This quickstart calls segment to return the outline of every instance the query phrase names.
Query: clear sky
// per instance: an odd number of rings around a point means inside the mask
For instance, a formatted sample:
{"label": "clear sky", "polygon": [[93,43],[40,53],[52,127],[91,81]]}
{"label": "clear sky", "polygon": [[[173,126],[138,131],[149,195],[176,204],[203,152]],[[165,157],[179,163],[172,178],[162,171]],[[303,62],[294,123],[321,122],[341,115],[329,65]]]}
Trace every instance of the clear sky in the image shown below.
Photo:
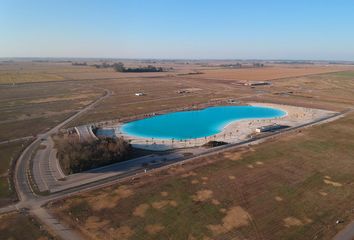
{"label": "clear sky", "polygon": [[201,59],[205,58],[230,59],[250,58],[255,59],[299,59],[354,60],[354,0],[123,0],[0,0],[0,57],[102,57],[125,58],[184,58]]}

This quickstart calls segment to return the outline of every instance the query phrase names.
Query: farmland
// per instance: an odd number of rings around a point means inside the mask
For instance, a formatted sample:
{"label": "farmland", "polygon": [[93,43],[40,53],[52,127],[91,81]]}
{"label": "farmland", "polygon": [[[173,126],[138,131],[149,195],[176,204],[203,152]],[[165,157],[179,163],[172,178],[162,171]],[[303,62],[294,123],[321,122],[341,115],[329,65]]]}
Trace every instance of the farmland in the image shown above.
{"label": "farmland", "polygon": [[279,65],[272,65],[272,66],[260,68],[228,69],[222,68],[208,69],[204,70],[202,75],[198,75],[192,76],[196,78],[201,77],[211,79],[235,80],[260,81],[264,81],[294,77],[327,73],[341,71],[350,69],[350,67],[331,67],[327,66],[317,67],[305,65],[299,65],[291,66],[287,65],[283,66]]}
{"label": "farmland", "polygon": [[228,239],[238,238],[243,239],[309,239],[313,238],[330,239],[343,225],[335,225],[336,219],[341,219],[346,223],[354,219],[351,204],[354,200],[354,195],[351,189],[354,182],[352,165],[354,137],[354,114],[335,122],[319,126],[247,149],[226,152],[182,166],[154,173],[137,182],[129,182],[104,189],[79,195],[56,203],[51,209],[58,216],[90,239],[111,238],[118,235],[120,239],[213,239],[217,238]]}
{"label": "farmland", "polygon": [[9,178],[10,171],[9,173],[8,171],[12,162],[14,162],[19,155],[24,146],[26,146],[27,142],[25,141],[17,141],[19,142],[14,142],[0,145],[0,160],[1,158],[0,165],[0,206],[2,206],[6,205],[10,203],[14,200],[16,200],[15,191],[11,185],[9,183],[10,179]]}
{"label": "farmland", "polygon": [[351,30],[354,24],[354,1],[182,1],[24,1],[2,0],[0,11],[0,240],[303,240],[354,240],[354,35]]}
{"label": "farmland", "polygon": [[31,240],[38,239],[43,240],[56,239],[51,236],[49,232],[44,229],[41,229],[41,225],[33,218],[27,215],[15,213],[10,213],[8,214],[0,215],[0,234],[3,239],[16,239]]}
{"label": "farmland", "polygon": [[[350,115],[338,121],[322,125],[250,148],[231,150],[205,158],[198,159],[181,167],[175,167],[152,174],[134,182],[127,182],[92,192],[83,193],[53,204],[49,209],[54,215],[89,239],[112,238],[117,235],[121,239],[208,239],[222,238],[277,239],[297,239],[301,236],[329,239],[344,226],[333,224],[339,217],[347,223],[353,218],[345,207],[333,208],[334,205],[348,206],[354,197],[349,190],[352,182],[350,162],[353,156],[352,149],[354,115]],[[8,186],[10,161],[16,158],[29,142],[21,138],[36,137],[78,112],[108,92],[109,96],[64,126],[69,127],[102,121],[135,119],[152,113],[167,112],[189,108],[223,104],[231,99],[240,104],[259,102],[283,104],[342,112],[354,107],[354,67],[347,65],[337,65],[311,64],[307,65],[279,64],[267,64],[263,67],[234,69],[219,66],[229,62],[159,61],[153,64],[171,70],[167,72],[149,73],[118,73],[109,68],[101,70],[91,66],[74,66],[67,62],[50,62],[13,61],[0,64],[0,160],[0,205],[5,205],[16,199],[15,192]],[[244,81],[269,81],[270,85],[256,87],[244,85]],[[128,67],[139,67],[149,64],[143,61],[128,60],[123,63]],[[95,65],[96,61],[88,61],[88,65]],[[140,91],[144,96],[135,96]]]}

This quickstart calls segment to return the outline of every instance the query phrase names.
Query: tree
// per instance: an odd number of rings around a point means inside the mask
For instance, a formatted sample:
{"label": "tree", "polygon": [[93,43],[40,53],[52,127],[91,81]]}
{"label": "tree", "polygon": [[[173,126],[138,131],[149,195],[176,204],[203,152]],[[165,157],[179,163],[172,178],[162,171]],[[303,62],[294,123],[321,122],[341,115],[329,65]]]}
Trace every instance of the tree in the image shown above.
{"label": "tree", "polygon": [[104,139],[100,139],[96,141],[80,143],[81,142],[71,142],[63,139],[57,143],[58,153],[58,157],[61,165],[64,172],[68,174],[80,172],[93,168],[109,164],[126,160],[131,152],[131,148],[130,144],[121,138],[113,139],[108,138]]}
{"label": "tree", "polygon": [[114,63],[113,66],[114,70],[118,72],[125,72],[126,70],[123,63],[119,62],[120,63]]}

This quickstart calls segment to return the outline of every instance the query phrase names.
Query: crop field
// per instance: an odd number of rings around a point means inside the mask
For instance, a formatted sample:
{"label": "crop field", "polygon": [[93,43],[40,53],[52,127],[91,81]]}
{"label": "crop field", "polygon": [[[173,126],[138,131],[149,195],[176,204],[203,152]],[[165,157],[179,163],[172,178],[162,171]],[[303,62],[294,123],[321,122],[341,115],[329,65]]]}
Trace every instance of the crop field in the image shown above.
{"label": "crop field", "polygon": [[[260,96],[254,96],[243,99],[246,101],[259,101],[270,102],[316,108],[329,109],[329,110],[340,111],[350,108],[354,105],[354,71],[346,71],[348,72],[332,73],[315,75],[293,78],[281,79],[272,82],[272,91]],[[265,91],[268,88],[264,88]]]}
{"label": "crop field", "polygon": [[35,135],[55,125],[63,120],[74,112],[90,103],[104,92],[100,89],[93,88],[89,86],[81,86],[76,84],[46,83],[40,84],[27,84],[12,86],[0,86],[0,109],[1,113],[0,120],[0,141],[8,140],[28,136]]}
{"label": "crop field", "polygon": [[[110,239],[114,236],[120,239],[296,239],[300,236],[330,239],[342,226],[332,224],[339,218],[347,222],[354,217],[346,207],[354,200],[354,196],[349,190],[353,181],[351,173],[352,169],[350,162],[353,158],[354,115],[338,121],[314,128],[242,151],[230,151],[157,173],[132,183],[127,183],[70,198],[62,202],[55,203],[51,211],[77,229],[89,239]],[[0,64],[0,142],[39,134],[49,129],[101,96],[105,89],[113,93],[94,108],[75,119],[68,126],[115,119],[124,120],[162,111],[170,111],[223,102],[232,98],[242,104],[253,101],[260,102],[270,102],[338,111],[343,111],[354,107],[354,69],[348,66],[286,65],[272,65],[261,68],[232,69],[217,67],[215,62],[209,67],[200,63],[160,62],[155,64],[174,70],[161,73],[117,73],[110,69],[99,69],[89,66],[73,66],[69,63],[14,63]],[[22,150],[23,141],[0,144],[0,205],[5,205],[13,199],[13,192],[8,190],[7,171],[10,159]],[[252,87],[239,84],[245,80],[269,80],[272,85]],[[128,61],[125,66],[143,66],[148,63]],[[134,96],[138,92],[143,92],[145,96]],[[198,72],[203,74],[189,74]]]}
{"label": "crop field", "polygon": [[[219,80],[206,80],[180,77],[137,79],[108,80],[99,82],[95,81],[96,86],[107,88],[115,92],[111,97],[98,105],[95,109],[83,115],[75,122],[72,125],[97,121],[114,119],[150,113],[163,110],[172,111],[177,108],[183,107],[187,107],[216,100],[222,100],[233,99],[243,101],[271,102],[316,108],[320,108],[337,111],[342,111],[354,105],[354,84],[352,76],[353,72],[333,73],[315,75],[292,78],[280,79],[272,82],[272,86],[261,86],[253,88],[233,84],[229,82],[222,82]],[[188,94],[177,94],[178,89],[196,89]],[[137,97],[133,94],[136,92],[144,92],[147,96]]]}
{"label": "crop field", "polygon": [[[0,141],[31,135],[35,135],[67,117],[75,111],[86,105],[103,93],[103,88],[111,90],[114,94],[91,111],[78,118],[72,125],[97,121],[130,117],[164,110],[165,111],[197,105],[216,100],[236,99],[277,102],[341,110],[352,104],[352,72],[325,73],[335,71],[342,71],[352,67],[346,66],[288,65],[271,65],[263,68],[223,69],[219,67],[204,67],[199,63],[184,64],[172,62],[160,62],[161,66],[175,69],[171,72],[166,72],[159,76],[154,73],[116,73],[111,69],[97,69],[91,66],[73,66],[69,63],[14,62],[0,64],[0,75],[8,72],[12,74],[26,74],[21,78],[17,78],[15,82],[28,82],[24,84],[11,85],[12,81],[3,80],[4,85],[0,85],[0,109],[2,113],[0,117]],[[273,81],[271,86],[252,88],[235,84],[239,80],[246,80],[245,76],[253,80],[259,80],[290,77]],[[61,76],[56,79],[35,77],[42,74]],[[184,72],[201,71],[205,74],[189,75],[183,75]],[[126,66],[137,66],[146,64],[140,62],[136,63],[127,61]],[[192,89],[187,94],[179,94],[178,90]],[[134,96],[135,92],[142,92],[147,95],[140,97]],[[208,71],[215,73],[216,79],[209,75]],[[323,73],[319,75],[303,76],[301,75]],[[291,95],[281,93],[291,91]],[[32,74],[33,78],[25,75]]]}
{"label": "crop field", "polygon": [[[221,98],[226,98],[234,95],[241,96],[247,95],[250,91],[243,92],[239,90],[230,95],[218,90],[221,86],[216,86],[215,90],[211,90],[210,86],[202,87],[197,82],[196,85],[193,81],[180,78],[153,78],[141,79],[129,79],[98,81],[94,82],[95,86],[106,88],[111,90],[114,94],[109,98],[100,103],[95,109],[81,116],[73,125],[80,123],[120,118],[155,112],[163,110],[172,110],[175,108],[190,107],[196,104],[203,103]],[[183,89],[190,89],[190,93],[180,94],[176,92]],[[142,92],[146,94],[145,96],[136,97],[135,92]]]}
{"label": "crop field", "polygon": [[10,213],[8,214],[0,215],[0,233],[1,239],[12,240],[12,239],[31,240],[44,240],[55,239],[46,231],[42,229],[40,225],[36,220],[29,216],[21,214],[15,213]]}
{"label": "crop field", "polygon": [[[45,82],[75,80],[85,80],[106,79],[110,79],[136,77],[154,77],[165,76],[175,72],[147,73],[129,73],[128,75],[124,73],[119,73],[110,68],[104,69],[98,69],[92,66],[73,66],[69,63],[41,62],[42,63],[26,61],[28,62],[22,62],[0,63],[0,84],[17,84],[22,83]],[[177,72],[182,74],[190,72],[187,69],[177,69]],[[97,62],[90,62],[90,64],[94,64]],[[131,64],[126,65],[131,67]],[[160,65],[164,67],[164,64]]]}
{"label": "crop field", "polygon": [[11,203],[16,197],[13,190],[9,188],[8,179],[8,171],[11,158],[17,158],[19,153],[26,144],[24,141],[16,141],[8,144],[7,141],[25,137],[34,136],[49,129],[62,121],[103,94],[103,90],[86,85],[74,84],[69,82],[65,85],[57,82],[51,83],[44,83],[22,84],[13,86],[5,85],[0,85],[0,146],[0,206]]}
{"label": "crop field", "polygon": [[235,239],[331,239],[345,224],[336,225],[335,220],[340,219],[347,223],[354,218],[351,204],[354,200],[352,188],[354,182],[352,161],[354,156],[354,115],[350,115],[337,121],[307,129],[248,149],[232,150],[177,167],[149,174],[134,182],[128,182],[100,190],[83,194],[57,202],[50,210],[89,239]]}
{"label": "crop field", "polygon": [[200,70],[204,74],[198,75],[194,75],[190,77],[197,78],[209,78],[217,80],[221,79],[226,80],[236,80],[259,81],[265,81],[269,80],[287,78],[308,75],[328,73],[349,70],[353,68],[346,66],[319,66],[299,65],[291,66],[287,65],[283,66],[279,65],[273,65],[268,67],[258,68],[230,69],[220,68]]}
{"label": "crop field", "polygon": [[[344,71],[354,68],[350,66],[334,65],[330,66],[306,65],[286,65],[268,64],[263,68],[248,68],[234,69],[219,67],[217,65],[203,66],[203,64],[192,62],[187,64],[180,62],[159,62],[154,65],[160,66],[170,70],[166,72],[148,73],[123,73],[115,72],[112,68],[98,69],[90,65],[96,64],[101,62],[88,61],[88,66],[72,66],[70,62],[37,62],[25,61],[17,62],[0,62],[0,84],[13,84],[39,82],[62,81],[83,80],[122,79],[143,77],[146,78],[176,76],[187,76],[191,78],[202,78],[220,80],[269,80],[281,78],[285,78],[315,74]],[[145,66],[149,64],[136,61],[131,62],[123,61],[127,67]],[[192,74],[194,73],[202,73],[200,74]]]}

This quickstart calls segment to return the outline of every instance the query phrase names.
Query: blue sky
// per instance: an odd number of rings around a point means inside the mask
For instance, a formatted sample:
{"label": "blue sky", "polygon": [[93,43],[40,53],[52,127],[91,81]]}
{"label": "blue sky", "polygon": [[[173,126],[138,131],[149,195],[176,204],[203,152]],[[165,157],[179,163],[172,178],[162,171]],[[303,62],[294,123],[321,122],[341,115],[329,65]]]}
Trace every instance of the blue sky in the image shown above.
{"label": "blue sky", "polygon": [[103,57],[126,58],[176,58],[199,59],[209,58],[224,59],[317,59],[354,60],[354,1],[350,0],[243,0],[100,0],[0,0],[0,57]]}

